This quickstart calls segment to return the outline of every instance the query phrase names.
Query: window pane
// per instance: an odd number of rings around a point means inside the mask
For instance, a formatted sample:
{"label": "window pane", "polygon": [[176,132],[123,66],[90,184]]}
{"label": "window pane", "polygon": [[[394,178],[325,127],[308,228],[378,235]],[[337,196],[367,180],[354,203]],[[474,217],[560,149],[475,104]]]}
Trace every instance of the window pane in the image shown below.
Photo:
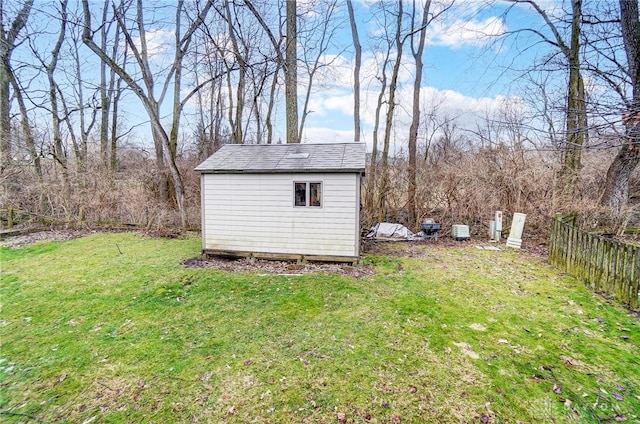
{"label": "window pane", "polygon": [[321,196],[322,194],[321,183],[310,183],[310,206],[321,206]]}
{"label": "window pane", "polygon": [[306,183],[294,183],[294,190],[295,206],[306,206]]}

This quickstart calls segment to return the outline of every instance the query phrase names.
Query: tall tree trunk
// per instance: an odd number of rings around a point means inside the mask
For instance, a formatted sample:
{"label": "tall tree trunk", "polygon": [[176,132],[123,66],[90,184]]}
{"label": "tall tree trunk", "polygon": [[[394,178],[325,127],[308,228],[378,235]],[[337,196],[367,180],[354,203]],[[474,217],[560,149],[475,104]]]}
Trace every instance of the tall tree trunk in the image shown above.
{"label": "tall tree trunk", "polygon": [[297,87],[297,16],[296,12],[297,0],[287,0],[286,9],[286,25],[287,29],[286,50],[285,83],[286,128],[287,138],[286,143],[299,143],[298,124]]}
{"label": "tall tree trunk", "polygon": [[[232,50],[238,69],[238,79],[236,85],[236,101],[235,112],[230,109],[230,121],[232,132],[232,142],[236,144],[242,144],[244,139],[243,132],[243,121],[244,101],[246,81],[247,65],[244,58],[239,49],[239,45],[236,37],[234,21],[232,19],[231,13],[229,5],[229,1],[225,1],[224,5],[225,7],[226,19],[228,26],[230,41],[231,39]],[[230,82],[229,87],[229,96],[232,96],[232,87]]]}
{"label": "tall tree trunk", "polygon": [[[409,131],[408,152],[409,150],[408,177],[408,196],[409,224],[414,226],[417,222],[417,210],[416,203],[417,181],[417,144],[418,132],[420,121],[420,92],[422,79],[423,65],[423,61],[422,57],[424,49],[429,12],[431,1],[429,0],[424,4],[422,18],[418,29],[419,39],[417,49],[414,47],[413,38],[416,33],[412,28],[411,39],[411,44],[412,52],[415,62],[415,74],[413,90],[412,109],[412,120]],[[412,26],[415,25],[416,2],[414,0],[413,5],[412,22]]]}
{"label": "tall tree trunk", "polygon": [[580,59],[582,11],[582,0],[571,0],[572,9],[570,42],[568,46],[561,33],[545,11],[533,0],[508,0],[512,2],[528,4],[540,15],[553,35],[553,39],[549,39],[543,36],[543,40],[558,48],[568,62],[569,80],[567,90],[567,107],[565,112],[566,124],[565,145],[562,155],[562,167],[560,173],[560,186],[556,194],[564,206],[570,206],[573,197],[581,166],[581,154],[588,134],[586,110],[586,101],[584,85],[582,76]]}
{"label": "tall tree trunk", "polygon": [[382,109],[384,102],[387,85],[387,68],[391,51],[391,45],[389,45],[386,51],[381,68],[382,68],[382,74],[380,77],[381,85],[377,100],[372,137],[372,150],[371,161],[367,178],[370,184],[365,195],[365,206],[372,215],[380,222],[383,218],[384,213],[377,210],[376,200],[379,197],[377,193],[378,187],[379,133]]}
{"label": "tall tree trunk", "polygon": [[398,11],[396,23],[395,42],[396,56],[389,84],[389,92],[385,123],[385,128],[381,164],[379,176],[380,180],[380,184],[378,192],[378,205],[379,221],[384,221],[388,206],[387,202],[390,180],[388,165],[389,154],[393,120],[395,108],[395,96],[397,88],[398,77],[402,58],[403,44],[403,40],[401,36],[403,13],[403,1],[398,2]]}
{"label": "tall tree trunk", "polygon": [[[115,89],[112,93],[111,99],[112,97],[111,121],[110,125],[111,130],[110,141],[110,162],[109,167],[112,174],[115,174],[117,167],[117,152],[118,130],[118,125],[119,119],[118,115],[119,111],[119,103],[122,91],[121,85],[122,79],[118,79],[115,85]],[[115,78],[114,74],[111,78]]]}
{"label": "tall tree trunk", "polygon": [[610,207],[616,217],[621,218],[629,199],[629,186],[632,174],[640,162],[640,24],[638,0],[620,0],[620,20],[628,66],[627,72],[632,85],[632,98],[627,104],[627,111],[622,119],[625,126],[625,137],[623,145],[609,167],[606,178],[604,191],[601,200],[601,204]]}
{"label": "tall tree trunk", "polygon": [[275,105],[277,88],[278,84],[278,77],[281,67],[279,61],[276,65],[276,68],[273,74],[271,84],[269,98],[265,120],[265,124],[267,131],[267,137],[266,144],[273,144],[273,127],[272,118],[273,112]]}
{"label": "tall tree trunk", "polygon": [[[119,104],[122,94],[122,84],[123,80],[118,75],[115,70],[109,67],[109,75],[108,96],[111,112],[111,118],[110,123],[108,116],[105,121],[103,117],[103,125],[110,125],[110,134],[108,137],[110,145],[109,164],[109,168],[112,175],[115,175],[117,164],[118,129],[119,119]],[[120,44],[120,28],[116,24],[114,38],[114,43],[112,49],[112,57],[118,57],[118,53]],[[129,50],[126,42],[123,47],[122,62],[122,68],[125,72]],[[106,66],[105,62],[101,60],[101,66]]]}
{"label": "tall tree trunk", "polygon": [[70,202],[70,183],[68,167],[67,155],[63,145],[61,130],[61,121],[58,109],[57,86],[54,76],[55,71],[57,67],[60,52],[66,31],[67,17],[67,13],[66,8],[67,4],[67,0],[62,0],[60,4],[61,8],[60,29],[57,41],[51,53],[51,59],[46,68],[46,72],[49,84],[49,90],[50,110],[52,121],[54,148],[54,157],[61,168],[64,204],[68,207]]}
{"label": "tall tree trunk", "polygon": [[359,38],[353,7],[352,0],[347,0],[347,4],[353,44],[355,52],[354,63],[354,142],[359,142],[361,135],[360,108],[360,73],[362,57],[362,49]]}
{"label": "tall tree trunk", "polygon": [[[107,90],[107,63],[100,61],[100,87],[99,87],[101,106],[100,146],[100,155],[101,163],[106,169],[108,162],[108,140],[109,134],[108,130],[109,126],[109,116],[110,98],[111,92]],[[110,0],[105,0],[103,7],[103,15],[102,20],[103,24],[100,29],[100,35],[101,47],[105,52],[107,48],[107,17],[110,4]],[[117,45],[117,41],[113,44]]]}
{"label": "tall tree trunk", "polygon": [[587,132],[586,111],[585,90],[580,68],[580,39],[582,12],[582,0],[572,0],[572,13],[571,42],[570,47],[566,53],[569,65],[569,77],[566,118],[566,147],[564,153],[562,172],[562,183],[563,199],[566,204],[570,203],[574,195],[579,172],[581,168],[581,155]]}

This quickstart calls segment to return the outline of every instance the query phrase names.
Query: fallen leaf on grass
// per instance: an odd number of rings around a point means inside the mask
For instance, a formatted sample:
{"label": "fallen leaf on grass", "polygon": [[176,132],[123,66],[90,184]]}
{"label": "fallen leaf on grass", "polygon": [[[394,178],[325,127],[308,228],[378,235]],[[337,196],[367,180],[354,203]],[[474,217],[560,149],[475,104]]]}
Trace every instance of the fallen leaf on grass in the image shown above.
{"label": "fallen leaf on grass", "polygon": [[399,424],[401,421],[399,417],[394,415],[394,416],[391,417],[391,422],[395,424]]}
{"label": "fallen leaf on grass", "polygon": [[621,391],[626,391],[626,387],[616,383],[615,385],[616,389],[617,389]]}
{"label": "fallen leaf on grass", "polygon": [[337,420],[341,423],[346,423],[346,414],[341,412],[339,413],[337,413]]}
{"label": "fallen leaf on grass", "polygon": [[584,365],[581,361],[565,355],[560,355],[560,360],[564,362],[566,366],[580,366]]}
{"label": "fallen leaf on grass", "polygon": [[553,389],[554,393],[558,394],[562,393],[562,389],[556,384],[554,384]]}
{"label": "fallen leaf on grass", "polygon": [[409,392],[412,393],[416,393],[417,391],[417,387],[412,385],[410,386],[409,387]]}
{"label": "fallen leaf on grass", "polygon": [[621,422],[626,421],[626,417],[622,415],[618,414],[615,414],[613,418],[615,420],[613,421]]}
{"label": "fallen leaf on grass", "polygon": [[64,373],[62,374],[58,377],[56,381],[59,383],[65,380],[67,376],[67,375],[68,374]]}
{"label": "fallen leaf on grass", "polygon": [[489,421],[489,417],[486,413],[482,413],[479,418],[482,423],[488,423]]}
{"label": "fallen leaf on grass", "polygon": [[617,400],[620,401],[624,400],[624,396],[621,394],[617,393],[613,392],[615,393],[612,393],[612,397]]}

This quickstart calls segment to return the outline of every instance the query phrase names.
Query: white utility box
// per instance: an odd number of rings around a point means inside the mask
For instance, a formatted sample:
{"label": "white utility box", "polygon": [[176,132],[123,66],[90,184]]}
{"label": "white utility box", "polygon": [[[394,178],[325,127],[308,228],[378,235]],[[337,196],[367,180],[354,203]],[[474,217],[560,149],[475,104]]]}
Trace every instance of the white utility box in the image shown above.
{"label": "white utility box", "polygon": [[470,236],[469,227],[468,225],[453,225],[452,230],[452,235],[455,240],[460,241],[466,240],[470,240]]}

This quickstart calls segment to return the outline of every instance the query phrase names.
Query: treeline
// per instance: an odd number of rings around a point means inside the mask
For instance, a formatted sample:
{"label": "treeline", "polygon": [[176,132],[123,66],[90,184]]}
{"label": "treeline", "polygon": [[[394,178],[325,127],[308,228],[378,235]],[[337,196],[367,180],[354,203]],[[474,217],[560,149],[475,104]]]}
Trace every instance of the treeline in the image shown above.
{"label": "treeline", "polygon": [[[515,70],[520,96],[475,122],[473,126],[440,110],[435,100],[426,98],[422,80],[430,28],[443,26],[470,5],[432,1],[376,2],[365,9],[350,1],[197,0],[158,4],[137,0],[35,2],[34,0],[0,2],[2,27],[0,75],[0,209],[7,206],[66,221],[190,226],[199,226],[199,181],[192,168],[224,143],[296,143],[303,140],[315,95],[347,72],[352,85],[354,141],[368,142],[371,152],[363,191],[364,223],[390,219],[415,227],[427,215],[445,223],[467,223],[480,229],[494,209],[527,213],[531,228],[543,228],[554,212],[579,213],[588,226],[620,232],[637,218],[640,112],[640,31],[637,0],[616,3],[579,0],[549,11],[532,1],[512,0],[508,6],[483,3],[487,7],[502,7],[501,21],[506,27],[515,11],[531,13],[536,19],[504,32],[475,34],[492,55],[491,42],[524,50],[546,45],[526,69]],[[363,59],[363,49],[374,53]],[[375,23],[376,32],[363,23]],[[140,132],[149,136],[141,143]]]}

